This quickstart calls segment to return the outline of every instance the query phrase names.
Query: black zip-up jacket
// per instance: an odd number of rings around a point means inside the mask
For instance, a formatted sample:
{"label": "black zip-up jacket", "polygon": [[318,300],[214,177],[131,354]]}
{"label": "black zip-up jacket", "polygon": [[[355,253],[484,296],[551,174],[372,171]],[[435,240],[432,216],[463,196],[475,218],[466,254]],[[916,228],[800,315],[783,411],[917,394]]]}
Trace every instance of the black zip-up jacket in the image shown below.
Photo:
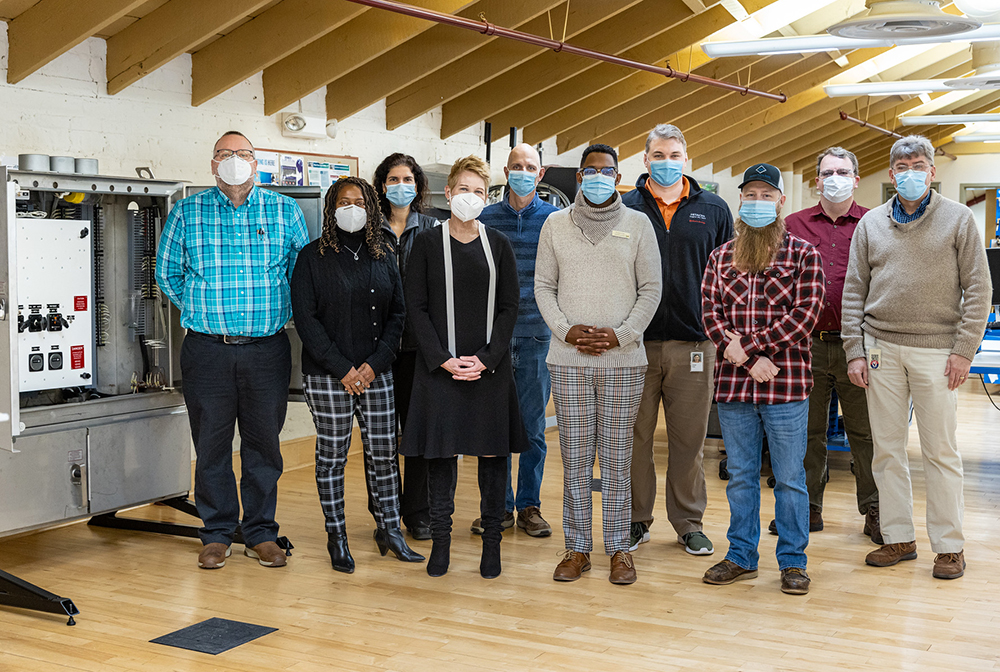
{"label": "black zip-up jacket", "polygon": [[[387,219],[383,215],[383,228],[386,238],[392,247],[397,259],[401,279],[405,282],[407,266],[414,239],[420,232],[433,228],[440,223],[432,216],[411,211],[408,216],[407,223],[398,240]],[[399,351],[415,351],[417,347],[417,340],[410,330],[408,320],[404,327]]]}
{"label": "black zip-up jacket", "polygon": [[644,333],[644,341],[676,340],[681,341],[703,341],[707,338],[703,330],[701,284],[711,252],[732,238],[734,230],[732,213],[725,201],[716,195],[702,190],[696,179],[686,176],[689,186],[689,195],[681,201],[673,217],[669,232],[654,197],[645,186],[649,175],[645,173],[639,177],[635,189],[622,196],[625,206],[646,214],[653,224],[660,252],[663,282],[661,301],[650,324]]}

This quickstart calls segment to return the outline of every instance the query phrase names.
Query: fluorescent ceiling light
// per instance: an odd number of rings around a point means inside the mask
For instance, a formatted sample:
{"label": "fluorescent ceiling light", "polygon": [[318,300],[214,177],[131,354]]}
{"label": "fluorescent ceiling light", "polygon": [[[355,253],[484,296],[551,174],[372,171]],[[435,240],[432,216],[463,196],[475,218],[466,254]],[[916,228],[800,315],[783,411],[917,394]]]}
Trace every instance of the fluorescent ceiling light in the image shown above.
{"label": "fluorescent ceiling light", "polygon": [[952,140],[957,143],[975,143],[979,142],[990,143],[1000,143],[1000,134],[970,134],[966,135],[958,135],[953,137]]}
{"label": "fluorescent ceiling light", "polygon": [[996,122],[1000,121],[1000,114],[955,114],[949,115],[944,115],[902,116],[898,118],[902,124],[906,126],[929,125],[946,125]]}
{"label": "fluorescent ceiling light", "polygon": [[824,89],[828,97],[855,97],[869,95],[875,96],[915,94],[948,91],[954,91],[950,87],[946,86],[943,80],[905,80],[892,82],[869,82],[849,84],[837,84],[825,86]]}

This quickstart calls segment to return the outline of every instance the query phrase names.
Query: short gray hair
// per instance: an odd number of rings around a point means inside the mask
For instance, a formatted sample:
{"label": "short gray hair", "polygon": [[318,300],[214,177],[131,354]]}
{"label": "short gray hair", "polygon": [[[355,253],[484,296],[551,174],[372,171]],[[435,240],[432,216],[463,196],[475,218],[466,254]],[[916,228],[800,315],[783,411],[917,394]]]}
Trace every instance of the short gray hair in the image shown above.
{"label": "short gray hair", "polygon": [[816,171],[818,177],[820,174],[820,167],[823,160],[828,156],[833,156],[842,159],[850,159],[853,167],[854,175],[859,175],[859,164],[856,155],[850,151],[838,146],[827,148],[817,156],[817,164]]}
{"label": "short gray hair", "polygon": [[679,128],[671,124],[658,124],[649,134],[645,146],[645,152],[649,152],[651,145],[654,140],[662,140],[673,139],[680,142],[686,154],[687,150],[687,144],[683,134]]}
{"label": "short gray hair", "polygon": [[893,145],[890,154],[890,167],[895,165],[898,160],[903,159],[908,159],[917,156],[922,156],[926,158],[930,165],[934,166],[934,161],[935,149],[931,143],[926,137],[918,135],[910,135],[897,140]]}

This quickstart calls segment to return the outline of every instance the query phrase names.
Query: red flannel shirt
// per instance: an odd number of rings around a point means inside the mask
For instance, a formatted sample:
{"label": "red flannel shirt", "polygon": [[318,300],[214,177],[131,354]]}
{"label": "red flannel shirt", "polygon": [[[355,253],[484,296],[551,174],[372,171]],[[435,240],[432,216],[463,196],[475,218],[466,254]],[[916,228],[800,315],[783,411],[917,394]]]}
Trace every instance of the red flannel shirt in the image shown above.
{"label": "red flannel shirt", "polygon": [[822,258],[826,281],[826,300],[824,308],[816,325],[815,331],[841,331],[842,296],[849,259],[852,238],[860,219],[868,210],[855,202],[844,216],[832,221],[819,204],[815,206],[789,215],[785,221],[788,232],[814,245]]}
{"label": "red flannel shirt", "polygon": [[[800,401],[808,398],[813,385],[811,369],[811,334],[824,304],[825,282],[821,257],[812,245],[792,235],[787,235],[770,267],[761,273],[751,274],[740,272],[732,266],[732,240],[711,253],[702,284],[704,331],[717,347],[715,400],[719,402],[745,402],[757,404],[774,404]],[[741,334],[743,347],[749,358],[745,365],[738,367],[724,359],[723,354],[729,341],[725,333],[727,329]],[[762,356],[769,358],[780,371],[769,383],[757,384],[750,375],[749,368]]]}

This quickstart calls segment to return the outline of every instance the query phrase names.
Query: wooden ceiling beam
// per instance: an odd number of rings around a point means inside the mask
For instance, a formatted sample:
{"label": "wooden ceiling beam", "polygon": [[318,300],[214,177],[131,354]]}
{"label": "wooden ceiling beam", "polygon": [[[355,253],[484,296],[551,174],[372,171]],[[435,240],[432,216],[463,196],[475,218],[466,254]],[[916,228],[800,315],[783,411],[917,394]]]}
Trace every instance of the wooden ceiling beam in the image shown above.
{"label": "wooden ceiling beam", "polygon": [[[392,130],[480,85],[486,79],[491,79],[514,68],[546,50],[535,46],[501,38],[490,42],[444,69],[423,77],[386,98],[386,128]],[[580,34],[641,1],[631,0],[610,3],[606,0],[573,0],[564,5],[569,11],[557,9],[550,12],[553,35],[559,26],[566,24],[566,40],[570,41]],[[550,16],[540,16],[526,24],[521,30],[534,34],[549,35]]]}
{"label": "wooden ceiling beam", "polygon": [[9,22],[7,27],[9,48],[7,68],[7,82],[13,84],[19,82],[45,65],[144,4],[145,0],[90,0],[83,2],[76,0],[41,0]]}
{"label": "wooden ceiling beam", "polygon": [[[442,111],[441,138],[445,139],[483,120],[492,121],[493,115],[555,85],[566,78],[595,68],[600,62],[590,58],[546,50],[525,64],[482,83],[445,104]],[[572,42],[576,46],[606,53],[619,54],[664,31],[681,19],[691,16],[691,12],[681,0],[643,0],[640,3],[577,36]]]}
{"label": "wooden ceiling beam", "polygon": [[366,12],[369,8],[343,0],[281,0],[283,1],[193,54],[192,61],[192,105],[198,106],[217,96],[309,43],[333,31]]}
{"label": "wooden ceiling beam", "polygon": [[[423,77],[427,76],[473,53],[477,49],[498,38],[490,37],[444,25],[434,25],[432,28],[369,62],[363,68],[357,69],[328,83],[326,99],[328,119],[344,119],[393,94]],[[533,19],[544,16],[545,12],[564,4],[564,0],[482,0],[457,14],[468,18],[477,18],[481,12],[493,23],[520,30]]]}
{"label": "wooden ceiling beam", "polygon": [[[263,70],[264,115],[274,114],[334,80],[365,65],[374,59],[439,25],[426,20],[386,11],[365,12],[337,29],[307,44]],[[474,4],[468,0],[412,0],[413,4],[429,10],[450,14],[463,10]]]}

